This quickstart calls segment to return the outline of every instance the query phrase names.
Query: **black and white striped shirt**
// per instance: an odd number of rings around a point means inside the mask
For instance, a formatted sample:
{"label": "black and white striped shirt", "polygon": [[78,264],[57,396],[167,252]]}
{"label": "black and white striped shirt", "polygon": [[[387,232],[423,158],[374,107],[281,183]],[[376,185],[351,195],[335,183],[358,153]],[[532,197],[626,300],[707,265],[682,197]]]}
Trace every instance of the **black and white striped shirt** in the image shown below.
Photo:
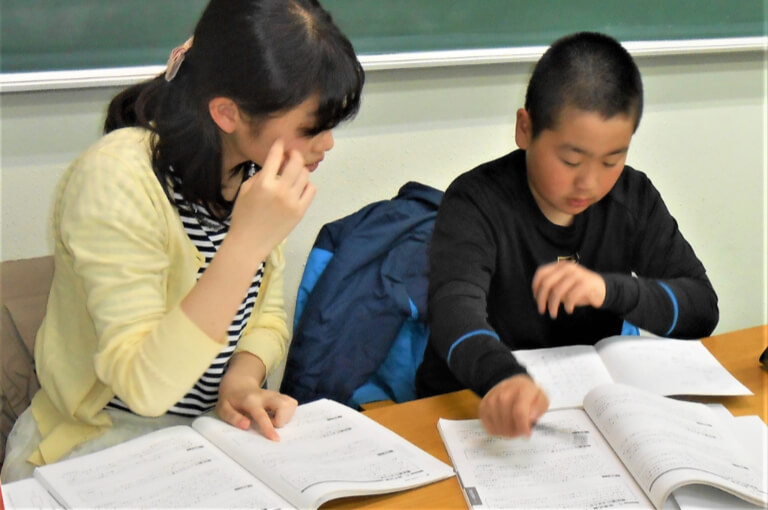
{"label": "black and white striped shirt", "polygon": [[[262,262],[252,281],[249,291],[240,306],[228,330],[228,343],[185,396],[170,408],[168,413],[187,416],[197,416],[210,410],[215,406],[218,399],[218,391],[221,380],[250,316],[257,298],[263,276],[265,263]],[[173,198],[178,209],[183,226],[190,239],[205,259],[197,274],[197,279],[201,276],[212,260],[228,231],[231,218],[220,220],[214,218],[204,206],[187,201],[178,191],[180,181],[174,177]],[[116,395],[107,405],[107,407],[131,411]],[[257,169],[253,164],[246,169],[244,179],[250,178]]]}

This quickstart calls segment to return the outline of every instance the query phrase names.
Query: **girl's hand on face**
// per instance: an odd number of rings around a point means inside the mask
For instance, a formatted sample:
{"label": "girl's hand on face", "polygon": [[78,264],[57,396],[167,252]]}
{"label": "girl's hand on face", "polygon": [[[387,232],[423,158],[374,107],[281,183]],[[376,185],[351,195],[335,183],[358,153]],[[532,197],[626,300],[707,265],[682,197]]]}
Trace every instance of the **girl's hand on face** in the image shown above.
{"label": "girl's hand on face", "polygon": [[258,252],[270,251],[285,238],[301,219],[315,196],[316,189],[309,179],[310,171],[306,168],[303,156],[295,150],[285,155],[283,140],[276,140],[272,146],[261,170],[249,179],[242,183],[234,205],[229,233],[247,243]]}
{"label": "girl's hand on face", "polygon": [[247,430],[252,425],[270,440],[279,441],[280,437],[275,429],[285,425],[292,417],[297,406],[297,401],[291,397],[280,393],[262,388],[262,382],[265,369],[260,359],[248,353],[238,353],[233,359],[220,384],[218,401],[216,411],[220,419],[243,430]]}

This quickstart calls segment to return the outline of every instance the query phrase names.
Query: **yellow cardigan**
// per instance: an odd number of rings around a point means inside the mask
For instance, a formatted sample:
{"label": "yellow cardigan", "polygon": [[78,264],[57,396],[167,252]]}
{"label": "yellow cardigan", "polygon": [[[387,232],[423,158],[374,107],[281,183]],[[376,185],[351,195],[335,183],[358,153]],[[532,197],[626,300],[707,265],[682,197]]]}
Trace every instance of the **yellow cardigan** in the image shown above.
{"label": "yellow cardigan", "polygon": [[[195,284],[197,272],[204,260],[184,231],[177,211],[170,203],[152,170],[148,131],[138,128],[126,128],[109,133],[84,152],[66,171],[57,190],[53,221],[55,244],[55,271],[45,317],[37,336],[35,351],[36,367],[41,387],[30,404],[43,440],[28,461],[38,465],[56,461],[78,444],[93,438],[112,423],[103,409],[116,393],[137,415],[160,416],[186,394],[223,347],[205,334],[181,311],[179,303]],[[281,244],[269,255],[257,302],[237,348],[257,355],[271,372],[285,357],[288,337],[283,297],[283,249]]]}

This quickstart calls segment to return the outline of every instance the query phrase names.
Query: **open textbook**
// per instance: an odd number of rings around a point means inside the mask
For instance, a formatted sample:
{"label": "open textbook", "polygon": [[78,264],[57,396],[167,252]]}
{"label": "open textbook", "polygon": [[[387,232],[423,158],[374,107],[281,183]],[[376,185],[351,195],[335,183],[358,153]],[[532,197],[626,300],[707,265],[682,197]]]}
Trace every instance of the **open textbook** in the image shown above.
{"label": "open textbook", "polygon": [[593,345],[580,345],[513,351],[518,361],[525,366],[531,376],[546,392],[550,401],[550,409],[580,407],[588,391],[601,384],[612,382],[638,387],[660,395],[706,395],[721,396],[752,395],[751,391],[730,374],[700,341],[631,336],[613,336],[604,339]]}
{"label": "open textbook", "polygon": [[765,468],[743,449],[724,420],[704,404],[674,400],[624,385],[609,383],[590,390],[584,401],[584,409],[564,409],[546,412],[534,427],[530,438],[505,439],[488,435],[479,420],[439,420],[438,428],[458,475],[467,502],[472,509],[555,508],[662,508],[674,490],[693,484],[704,485],[736,496],[754,505],[768,506],[768,491]]}
{"label": "open textbook", "polygon": [[[750,462],[755,465],[768,468],[768,427],[759,416],[755,415],[733,417],[725,407],[720,404],[707,404],[711,409],[721,410],[720,414],[727,417],[726,426],[732,429],[737,440],[747,455],[751,457]],[[680,510],[754,510],[754,505],[723,491],[707,485],[688,485],[675,490],[673,498]],[[768,472],[763,471],[763,482],[768,484]]]}
{"label": "open textbook", "polygon": [[28,500],[44,502],[46,490],[61,505],[68,508],[314,508],[331,499],[348,496],[392,492],[428,484],[452,476],[453,469],[386,428],[354,410],[330,400],[320,400],[298,407],[292,420],[278,431],[282,440],[273,443],[254,430],[243,431],[211,417],[197,418],[191,425],[165,428],[95,453],[36,468],[33,481],[20,481],[3,486],[3,491],[17,507],[23,507]]}

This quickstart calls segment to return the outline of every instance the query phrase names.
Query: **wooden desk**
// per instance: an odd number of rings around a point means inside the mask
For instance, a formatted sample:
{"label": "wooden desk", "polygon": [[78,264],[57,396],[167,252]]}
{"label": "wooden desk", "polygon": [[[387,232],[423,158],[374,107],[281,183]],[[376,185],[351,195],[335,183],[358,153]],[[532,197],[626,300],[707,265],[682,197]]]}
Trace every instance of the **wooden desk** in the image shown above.
{"label": "wooden desk", "polygon": [[[460,419],[471,419],[477,417],[478,396],[467,390],[439,396],[365,411],[366,415],[389,428],[442,461],[451,464],[437,429],[437,418]],[[753,392],[754,396],[742,397],[708,398],[695,399],[707,402],[722,402],[736,416],[757,414],[768,424],[768,371],[761,369],[758,360],[759,356],[768,344],[768,325],[766,325],[710,337],[702,342],[732,374]],[[402,509],[432,509],[467,508],[458,480],[454,477],[425,487],[389,495],[349,498],[329,502],[322,508],[379,508]]]}

